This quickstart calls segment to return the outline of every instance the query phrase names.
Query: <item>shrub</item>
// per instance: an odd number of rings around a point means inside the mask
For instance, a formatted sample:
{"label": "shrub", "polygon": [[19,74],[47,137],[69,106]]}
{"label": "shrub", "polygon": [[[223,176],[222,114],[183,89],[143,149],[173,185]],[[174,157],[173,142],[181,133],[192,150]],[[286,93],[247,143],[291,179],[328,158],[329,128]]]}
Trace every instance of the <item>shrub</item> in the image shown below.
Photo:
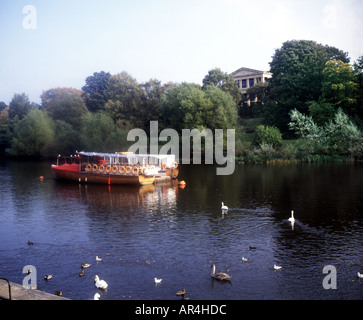
{"label": "shrub", "polygon": [[268,126],[260,125],[256,127],[255,136],[253,143],[254,146],[269,145],[270,145],[275,149],[279,149],[282,145],[283,141],[282,139],[282,135],[279,129],[273,126],[272,127]]}

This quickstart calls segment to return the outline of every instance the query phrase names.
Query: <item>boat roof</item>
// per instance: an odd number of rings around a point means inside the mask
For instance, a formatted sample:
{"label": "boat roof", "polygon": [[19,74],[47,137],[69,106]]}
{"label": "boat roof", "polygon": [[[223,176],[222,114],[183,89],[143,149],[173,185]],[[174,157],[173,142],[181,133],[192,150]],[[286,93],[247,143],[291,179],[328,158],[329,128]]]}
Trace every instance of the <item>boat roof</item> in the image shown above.
{"label": "boat roof", "polygon": [[148,157],[152,157],[160,159],[171,158],[175,158],[175,155],[171,154],[137,154],[130,152],[124,152],[108,153],[92,152],[88,152],[80,151],[82,152],[77,152],[77,154],[90,157],[98,156],[99,157],[122,158],[137,158]]}

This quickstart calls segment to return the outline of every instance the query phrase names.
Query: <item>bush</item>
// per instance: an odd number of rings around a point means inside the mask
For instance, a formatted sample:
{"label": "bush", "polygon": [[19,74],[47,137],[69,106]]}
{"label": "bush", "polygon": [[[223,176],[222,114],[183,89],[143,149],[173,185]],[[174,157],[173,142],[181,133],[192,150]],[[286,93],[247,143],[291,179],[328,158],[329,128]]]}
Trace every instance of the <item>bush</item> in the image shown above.
{"label": "bush", "polygon": [[282,139],[282,135],[279,129],[273,126],[272,127],[268,126],[260,125],[256,127],[255,136],[253,143],[254,146],[270,145],[275,149],[279,149],[282,145],[283,141]]}

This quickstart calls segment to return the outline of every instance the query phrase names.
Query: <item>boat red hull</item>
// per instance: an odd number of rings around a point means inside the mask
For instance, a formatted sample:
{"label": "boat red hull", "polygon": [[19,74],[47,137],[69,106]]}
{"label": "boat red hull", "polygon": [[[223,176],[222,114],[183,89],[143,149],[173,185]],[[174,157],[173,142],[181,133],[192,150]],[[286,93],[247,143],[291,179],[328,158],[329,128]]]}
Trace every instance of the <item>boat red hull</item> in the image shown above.
{"label": "boat red hull", "polygon": [[82,183],[114,184],[145,185],[153,184],[155,180],[155,176],[133,175],[119,175],[98,173],[88,172],[82,172],[73,170],[64,170],[61,166],[57,166],[53,165],[52,168],[53,173],[56,179],[63,180],[72,181]]}

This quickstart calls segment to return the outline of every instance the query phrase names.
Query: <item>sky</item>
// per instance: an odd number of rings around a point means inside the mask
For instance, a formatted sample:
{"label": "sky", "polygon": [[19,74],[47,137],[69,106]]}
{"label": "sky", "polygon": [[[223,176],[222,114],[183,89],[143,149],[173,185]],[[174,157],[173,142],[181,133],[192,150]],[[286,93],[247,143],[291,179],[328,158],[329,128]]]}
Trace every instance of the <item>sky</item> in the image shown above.
{"label": "sky", "polygon": [[363,0],[181,0],[0,0],[0,100],[8,104],[16,93],[26,93],[32,102],[40,103],[40,96],[44,90],[57,87],[70,87],[81,89],[87,77],[96,72],[104,71],[115,74],[126,71],[140,83],[157,78],[163,83],[171,82],[192,82],[201,84],[208,71],[214,68],[230,73],[242,67],[269,71],[269,65],[275,52],[287,40],[310,40],[336,47],[348,53],[352,63],[363,54]]}

